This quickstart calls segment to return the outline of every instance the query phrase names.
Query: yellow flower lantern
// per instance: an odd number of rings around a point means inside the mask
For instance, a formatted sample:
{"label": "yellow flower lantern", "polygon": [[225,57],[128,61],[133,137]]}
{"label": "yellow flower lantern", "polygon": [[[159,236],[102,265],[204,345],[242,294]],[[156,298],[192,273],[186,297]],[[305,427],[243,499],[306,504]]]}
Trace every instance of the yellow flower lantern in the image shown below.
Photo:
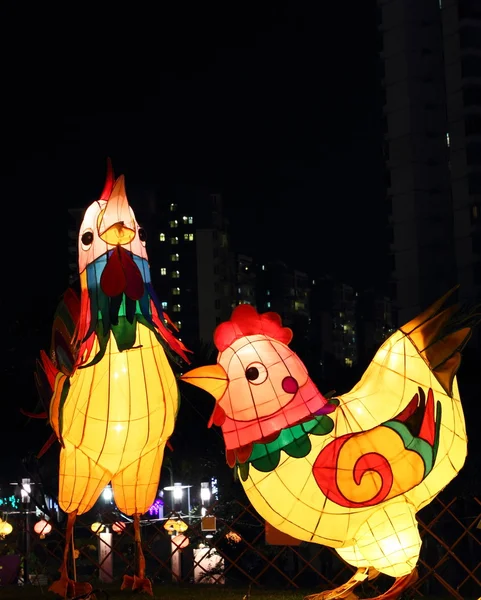
{"label": "yellow flower lantern", "polygon": [[[146,231],[138,223],[127,199],[124,177],[114,178],[110,162],[103,193],[85,212],[78,236],[78,261],[80,284],[80,301],[73,290],[67,290],[55,314],[50,352],[42,353],[37,375],[38,390],[49,404],[49,421],[61,446],[59,476],[59,507],[68,514],[66,546],[68,550],[76,517],[91,509],[106,486],[111,483],[115,503],[121,512],[133,516],[137,561],[135,577],[125,575],[122,587],[152,594],[151,583],[145,576],[145,561],[141,546],[140,518],[151,506],[156,496],[165,447],[173,431],[179,406],[179,392],[172,365],[187,361],[186,348],[175,336],[175,327],[163,310],[153,290],[146,248]],[[65,552],[60,579],[49,588],[65,598],[68,589],[75,589],[75,583],[67,577],[67,552]]]}
{"label": "yellow flower lantern", "polygon": [[219,351],[217,364],[188,371],[181,379],[211,392],[217,402],[210,423],[222,427],[228,464],[236,469],[248,498],[268,523],[280,531],[298,539],[326,545],[336,549],[340,557],[357,568],[356,574],[345,584],[334,590],[317,595],[317,600],[347,597],[360,582],[382,573],[396,578],[393,586],[384,598],[395,598],[415,581],[421,542],[415,514],[425,506],[455,477],[464,464],[467,446],[464,418],[456,376],[462,349],[479,317],[456,305],[444,309],[449,293],[426,311],[399,329],[381,346],[359,382],[350,392],[327,399],[319,392],[301,360],[289,347],[292,333],[275,313],[258,314],[254,307],[244,304],[235,309],[230,320],[218,326],[214,334],[214,341]]}
{"label": "yellow flower lantern", "polygon": [[164,527],[171,535],[175,532],[180,533],[184,532],[189,528],[186,522],[179,518],[170,518],[164,523]]}
{"label": "yellow flower lantern", "polygon": [[98,534],[99,534],[105,530],[105,525],[99,522],[95,522],[93,523],[92,523],[90,528],[93,533]]}

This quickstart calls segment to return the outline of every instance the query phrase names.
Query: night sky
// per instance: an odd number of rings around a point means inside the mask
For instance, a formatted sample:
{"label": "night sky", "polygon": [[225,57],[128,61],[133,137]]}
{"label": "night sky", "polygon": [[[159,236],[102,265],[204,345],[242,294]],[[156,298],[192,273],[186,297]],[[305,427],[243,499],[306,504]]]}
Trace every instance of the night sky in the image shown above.
{"label": "night sky", "polygon": [[[49,434],[48,427],[28,422],[17,412],[21,405],[32,410],[36,402],[33,380],[34,361],[40,349],[47,346],[51,315],[66,284],[68,207],[86,207],[102,189],[106,157],[111,155],[116,172],[125,174],[128,186],[184,183],[203,184],[222,192],[234,242],[240,251],[256,251],[281,256],[295,267],[316,274],[325,272],[357,284],[382,281],[387,257],[385,227],[381,122],[375,2],[341,2],[166,3],[156,4],[155,12],[128,4],[128,12],[119,12],[118,4],[108,15],[81,5],[55,15],[45,4],[15,13],[2,6],[2,158],[0,165],[5,249],[1,308],[6,323],[2,355],[2,420],[10,423],[0,436],[0,456],[18,455],[19,435],[27,449],[37,450]],[[128,196],[135,211],[135,197]]]}

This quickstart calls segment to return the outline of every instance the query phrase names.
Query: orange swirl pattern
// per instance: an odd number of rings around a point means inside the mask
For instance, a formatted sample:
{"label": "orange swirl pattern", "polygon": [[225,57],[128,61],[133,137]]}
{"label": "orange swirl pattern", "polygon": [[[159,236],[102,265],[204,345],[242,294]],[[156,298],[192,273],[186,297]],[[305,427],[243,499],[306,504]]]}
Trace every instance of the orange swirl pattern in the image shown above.
{"label": "orange swirl pattern", "polygon": [[340,506],[352,508],[375,506],[381,502],[405,493],[420,483],[424,479],[425,466],[422,457],[416,452],[405,447],[402,437],[392,427],[380,426],[371,430],[343,436],[335,440],[321,451],[313,465],[313,474],[319,487],[326,497]]}

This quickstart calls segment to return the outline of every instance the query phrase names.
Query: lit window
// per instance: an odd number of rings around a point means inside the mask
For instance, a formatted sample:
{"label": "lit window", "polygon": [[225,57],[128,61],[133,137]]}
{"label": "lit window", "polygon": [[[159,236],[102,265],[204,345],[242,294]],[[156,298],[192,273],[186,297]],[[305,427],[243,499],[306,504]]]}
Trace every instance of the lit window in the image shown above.
{"label": "lit window", "polygon": [[181,310],[181,305],[179,304],[174,304],[172,308],[173,312],[180,312]]}
{"label": "lit window", "polygon": [[178,287],[174,288],[172,288],[172,294],[175,295],[180,295],[180,288]]}
{"label": "lit window", "polygon": [[182,325],[181,321],[176,321],[178,322],[175,322],[176,327],[180,330],[182,326]]}
{"label": "lit window", "polygon": [[353,360],[351,358],[347,357],[346,356],[344,361],[346,366],[351,367],[353,366]]}
{"label": "lit window", "polygon": [[193,217],[189,216],[183,216],[183,223],[186,224],[193,224]]}
{"label": "lit window", "polygon": [[176,279],[180,277],[180,273],[177,269],[176,271],[173,271],[171,277],[172,275],[172,278]]}
{"label": "lit window", "polygon": [[176,220],[171,220],[169,223],[169,224],[171,228],[175,228],[178,227],[178,221]]}
{"label": "lit window", "polygon": [[193,224],[193,217],[188,217],[188,224]]}
{"label": "lit window", "polygon": [[170,206],[170,210],[171,212],[175,212],[177,209],[177,204],[173,203],[171,203]]}
{"label": "lit window", "polygon": [[163,309],[167,309],[168,303],[164,301],[161,304],[161,305]]}
{"label": "lit window", "polygon": [[171,244],[176,245],[179,243],[179,238],[177,237],[172,237],[170,241],[171,241]]}
{"label": "lit window", "polygon": [[262,265],[261,268],[262,271],[266,270],[265,269],[265,265]]}
{"label": "lit window", "polygon": [[164,233],[160,233],[159,238],[161,242],[165,242],[165,240],[166,238]]}
{"label": "lit window", "polygon": [[450,146],[450,137],[449,132],[446,132],[446,144],[449,149]]}
{"label": "lit window", "polygon": [[184,236],[184,240],[187,241],[193,241],[194,239],[194,234],[192,233],[185,233]]}
{"label": "lit window", "polygon": [[270,296],[269,295],[271,294],[270,290],[266,290],[266,295]]}
{"label": "lit window", "polygon": [[167,271],[165,267],[162,267],[160,270],[161,275],[164,275],[165,276]]}
{"label": "lit window", "polygon": [[271,303],[269,300],[267,303],[266,301],[266,306],[267,308],[271,308]]}
{"label": "lit window", "polygon": [[176,262],[180,261],[179,260],[179,254],[177,253],[175,254],[171,254],[170,259],[171,257],[171,261]]}

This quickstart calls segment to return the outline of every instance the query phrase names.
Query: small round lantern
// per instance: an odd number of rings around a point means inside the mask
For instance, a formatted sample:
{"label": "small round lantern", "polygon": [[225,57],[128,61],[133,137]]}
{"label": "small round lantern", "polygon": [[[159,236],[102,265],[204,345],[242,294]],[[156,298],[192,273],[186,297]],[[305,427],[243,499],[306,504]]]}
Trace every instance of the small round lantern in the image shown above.
{"label": "small round lantern", "polygon": [[188,537],[183,534],[179,534],[177,535],[172,537],[171,540],[177,547],[179,549],[183,549],[188,547],[190,543],[190,541]]}
{"label": "small round lantern", "polygon": [[12,525],[6,521],[4,521],[0,520],[0,538],[4,539],[3,538],[11,533],[13,529]]}
{"label": "small round lantern", "polygon": [[120,534],[124,531],[126,527],[126,523],[121,521],[117,521],[112,524],[112,529],[114,533]]}
{"label": "small round lantern", "polygon": [[52,531],[52,527],[50,523],[43,519],[34,524],[34,529],[35,533],[39,534],[40,539],[44,539],[46,535],[47,535]]}
{"label": "small round lantern", "polygon": [[100,534],[105,528],[105,527],[102,523],[98,522],[94,522],[91,526],[91,531],[95,533],[96,534]]}

